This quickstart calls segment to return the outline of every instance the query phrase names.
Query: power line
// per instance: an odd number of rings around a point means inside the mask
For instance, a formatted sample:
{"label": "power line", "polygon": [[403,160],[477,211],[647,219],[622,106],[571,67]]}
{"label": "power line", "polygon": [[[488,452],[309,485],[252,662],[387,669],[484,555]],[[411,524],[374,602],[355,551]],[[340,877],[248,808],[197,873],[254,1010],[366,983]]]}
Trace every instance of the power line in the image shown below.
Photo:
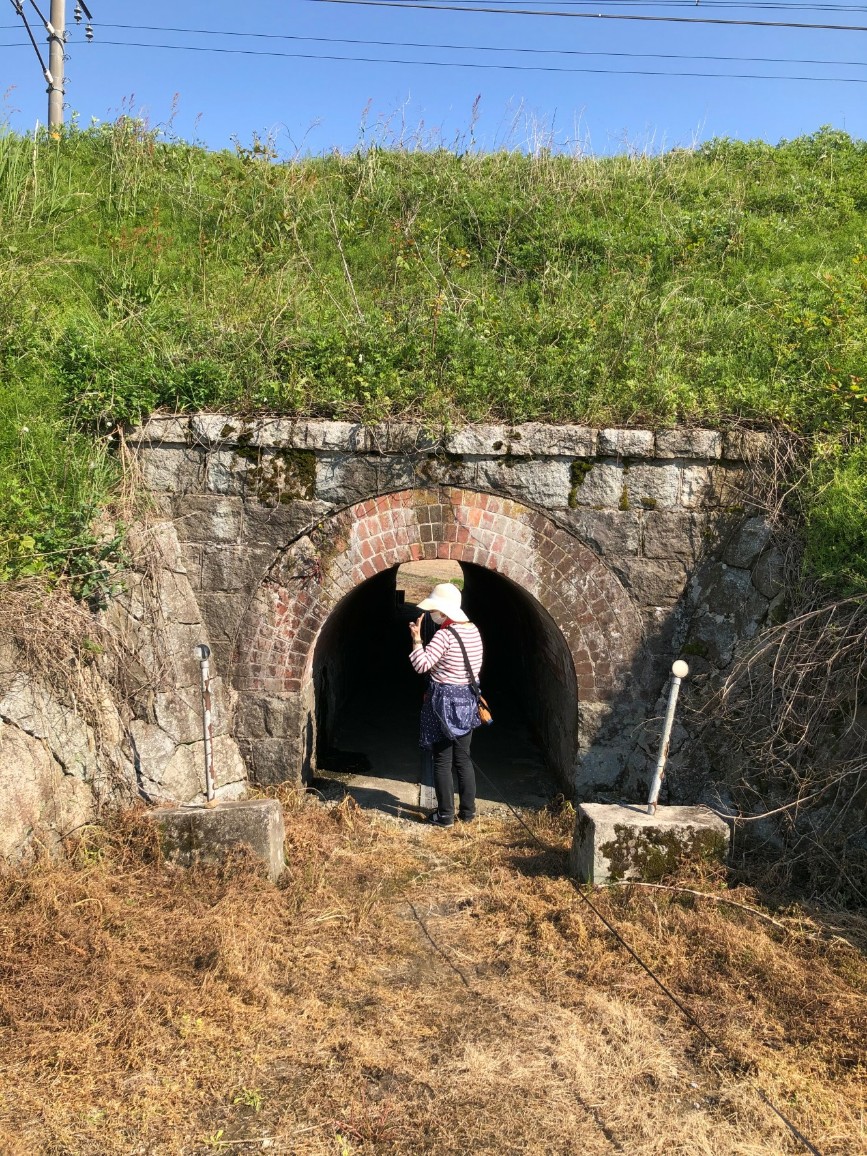
{"label": "power line", "polygon": [[[547,49],[523,47],[433,43],[286,34],[239,31],[220,31],[212,29],[101,23],[98,27],[137,31],[167,32],[181,34],[334,44],[344,44],[358,46],[406,48],[546,55],[609,57],[638,59],[699,60],[727,62],[742,62],[867,67],[867,61],[828,60],[822,59],[761,56],[685,54],[566,49]],[[695,0],[675,0],[693,7]]]}
{"label": "power line", "polygon": [[[456,61],[443,61],[357,56],[342,56],[331,54],[299,53],[205,46],[178,45],[106,40],[100,38],[99,44],[106,46],[202,53],[349,63],[388,64],[417,67],[450,68],[473,70],[524,71],[569,74],[658,77],[663,78],[738,79],[867,85],[867,78],[806,76],[802,75],[671,70],[666,71],[647,69],[572,68],[556,66]],[[19,43],[4,45],[0,47],[21,47]]]}
{"label": "power line", "polygon": [[867,26],[752,20],[738,20],[725,18],[654,15],[626,13],[579,12],[556,10],[535,10],[520,8],[497,8],[428,2],[416,3],[409,0],[305,0],[305,2],[319,4],[325,3],[407,9],[418,11],[446,11],[483,14],[558,17],[572,19],[607,20],[620,20],[644,22],[659,22],[800,29],[818,31],[867,32]]}

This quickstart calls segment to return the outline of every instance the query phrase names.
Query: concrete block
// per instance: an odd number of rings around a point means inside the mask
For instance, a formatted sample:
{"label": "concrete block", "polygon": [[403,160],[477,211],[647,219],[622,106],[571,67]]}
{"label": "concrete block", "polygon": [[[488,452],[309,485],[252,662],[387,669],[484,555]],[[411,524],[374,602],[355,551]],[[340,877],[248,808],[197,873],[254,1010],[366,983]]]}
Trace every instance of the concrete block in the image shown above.
{"label": "concrete block", "polygon": [[276,800],[256,799],[197,806],[156,808],[146,813],[147,818],[159,825],[162,848],[167,859],[182,866],[219,863],[238,845],[248,848],[264,865],[270,878],[276,882],[283,873],[285,829],[281,807]]}
{"label": "concrete block", "polygon": [[626,879],[653,882],[675,870],[681,863],[691,861],[726,860],[730,836],[729,825],[705,807],[658,807],[655,815],[647,815],[645,805],[583,803],[579,806],[569,865],[570,872],[583,882],[598,884]]}

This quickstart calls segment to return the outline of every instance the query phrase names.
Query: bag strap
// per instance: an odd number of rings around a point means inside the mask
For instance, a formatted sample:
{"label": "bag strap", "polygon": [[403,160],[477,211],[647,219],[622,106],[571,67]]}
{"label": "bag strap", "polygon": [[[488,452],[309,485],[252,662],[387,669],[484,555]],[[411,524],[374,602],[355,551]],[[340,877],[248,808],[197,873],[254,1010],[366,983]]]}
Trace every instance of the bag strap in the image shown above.
{"label": "bag strap", "polygon": [[470,686],[478,696],[481,692],[481,688],[473,672],[464,643],[457,631],[451,626],[445,627],[451,635],[456,639],[462,653]]}

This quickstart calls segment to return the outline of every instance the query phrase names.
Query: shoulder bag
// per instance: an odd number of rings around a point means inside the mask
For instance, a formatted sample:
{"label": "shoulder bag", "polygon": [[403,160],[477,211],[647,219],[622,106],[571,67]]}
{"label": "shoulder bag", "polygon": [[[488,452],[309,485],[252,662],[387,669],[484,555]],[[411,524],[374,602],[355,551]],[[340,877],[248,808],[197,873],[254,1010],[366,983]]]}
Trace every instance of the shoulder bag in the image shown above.
{"label": "shoulder bag", "polygon": [[464,643],[457,631],[448,625],[447,629],[457,641],[462,653],[470,686],[476,698],[480,722],[484,725],[489,725],[494,721],[489,707],[481,692],[480,685],[473,673]]}

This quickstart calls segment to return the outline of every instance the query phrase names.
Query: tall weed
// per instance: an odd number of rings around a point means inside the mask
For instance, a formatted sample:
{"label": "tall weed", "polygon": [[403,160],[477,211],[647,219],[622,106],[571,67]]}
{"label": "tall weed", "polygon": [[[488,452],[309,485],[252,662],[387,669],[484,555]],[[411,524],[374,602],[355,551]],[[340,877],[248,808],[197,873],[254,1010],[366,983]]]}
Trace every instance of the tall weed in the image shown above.
{"label": "tall weed", "polygon": [[[0,135],[0,361],[3,383],[21,425],[36,411],[52,425],[103,436],[154,409],[236,408],[372,420],[407,414],[431,422],[485,419],[647,424],[741,421],[773,423],[857,445],[867,424],[863,371],[867,325],[863,237],[867,200],[867,145],[829,129],[775,146],[723,140],[660,155],[566,156],[546,147],[482,154],[463,141],[459,150],[422,146],[411,136],[362,144],[353,152],[279,162],[269,142],[208,154],[125,115],[112,124],[66,131],[61,139]],[[27,494],[32,483],[18,451],[5,450],[0,466]],[[57,453],[68,456],[69,431],[57,443]]]}

